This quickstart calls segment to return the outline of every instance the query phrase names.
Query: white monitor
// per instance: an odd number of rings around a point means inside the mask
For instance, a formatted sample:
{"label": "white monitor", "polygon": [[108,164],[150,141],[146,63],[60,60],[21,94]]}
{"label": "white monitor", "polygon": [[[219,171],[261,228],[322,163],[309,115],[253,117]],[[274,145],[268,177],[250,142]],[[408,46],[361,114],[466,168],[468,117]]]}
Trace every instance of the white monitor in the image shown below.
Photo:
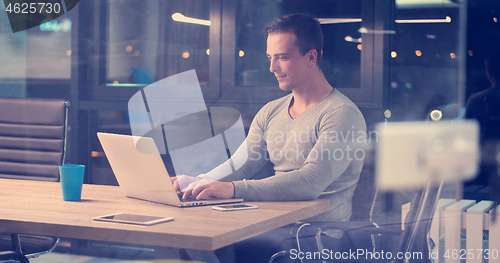
{"label": "white monitor", "polygon": [[478,124],[474,121],[460,121],[456,122],[411,122],[381,123],[377,125],[376,129],[378,137],[376,144],[376,181],[381,190],[399,190],[405,188],[412,188],[423,187],[428,182],[438,182],[443,179],[447,182],[454,182],[467,180],[472,178],[477,174],[479,159],[479,131]]}

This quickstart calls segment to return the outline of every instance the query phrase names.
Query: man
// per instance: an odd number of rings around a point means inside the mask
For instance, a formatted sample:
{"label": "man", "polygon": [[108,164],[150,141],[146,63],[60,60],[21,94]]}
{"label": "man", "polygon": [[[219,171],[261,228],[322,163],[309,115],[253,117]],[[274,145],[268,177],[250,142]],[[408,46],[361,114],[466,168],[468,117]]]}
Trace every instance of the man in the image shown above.
{"label": "man", "polygon": [[[222,165],[207,173],[197,177],[181,176],[172,179],[176,188],[183,191],[185,199],[191,195],[199,199],[208,196],[220,198],[242,198],[248,201],[267,201],[312,200],[318,198],[327,198],[331,200],[331,210],[307,220],[309,222],[349,221],[352,208],[352,196],[360,174],[365,153],[355,145],[366,141],[366,124],[360,111],[351,101],[328,83],[320,67],[323,42],[323,37],[319,22],[310,15],[300,14],[292,14],[276,18],[261,31],[267,40],[267,55],[270,61],[270,70],[278,80],[280,89],[292,92],[287,96],[270,102],[259,111],[252,122],[248,135],[245,141],[231,158],[239,162],[241,156],[247,157],[245,163],[236,171],[228,175],[224,174]],[[266,163],[268,158],[274,164],[275,174],[259,180],[250,180]],[[333,231],[327,234],[331,238],[340,238],[341,233]]]}
{"label": "man", "polygon": [[[499,185],[497,173],[497,154],[500,148],[499,139],[500,141],[500,53],[491,53],[485,61],[486,75],[492,87],[485,90],[472,94],[466,104],[465,119],[476,119],[480,125],[480,137],[482,152],[482,156],[479,174],[474,180],[466,183],[466,185],[479,185],[486,186],[489,182],[495,188]],[[496,200],[500,199],[498,194],[494,192]],[[468,198],[476,199],[474,195]]]}

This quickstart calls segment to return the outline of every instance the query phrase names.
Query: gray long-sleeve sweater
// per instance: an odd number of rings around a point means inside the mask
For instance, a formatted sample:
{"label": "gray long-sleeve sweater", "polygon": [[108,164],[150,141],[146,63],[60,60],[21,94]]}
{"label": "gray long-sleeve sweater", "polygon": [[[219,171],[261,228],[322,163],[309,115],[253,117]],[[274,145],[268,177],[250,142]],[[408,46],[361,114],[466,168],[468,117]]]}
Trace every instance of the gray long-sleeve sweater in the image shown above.
{"label": "gray long-sleeve sweater", "polygon": [[[288,109],[292,98],[292,94],[268,103],[258,112],[251,125],[247,138],[231,158],[231,162],[238,168],[234,173],[227,174],[229,161],[199,177],[223,181],[233,181],[235,188],[235,198],[243,198],[249,201],[281,201],[312,200],[318,198],[330,198],[331,210],[309,219],[310,222],[344,221],[349,219],[352,209],[352,196],[360,176],[365,152],[360,145],[366,142],[366,124],[361,112],[348,98],[335,89],[325,99],[294,119],[289,116]],[[252,178],[269,160],[274,164],[275,173],[261,180],[252,180]]]}

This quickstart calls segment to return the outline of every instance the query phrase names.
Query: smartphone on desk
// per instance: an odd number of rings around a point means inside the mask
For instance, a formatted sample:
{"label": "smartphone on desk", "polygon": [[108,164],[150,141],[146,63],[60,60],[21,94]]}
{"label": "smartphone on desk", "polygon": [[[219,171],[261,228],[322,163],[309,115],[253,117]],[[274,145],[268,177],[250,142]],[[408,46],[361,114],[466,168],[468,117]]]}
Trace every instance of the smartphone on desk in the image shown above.
{"label": "smartphone on desk", "polygon": [[259,207],[257,206],[245,204],[235,204],[231,205],[220,205],[211,207],[215,210],[222,211],[230,211],[243,210],[252,209],[256,209]]}
{"label": "smartphone on desk", "polygon": [[117,213],[113,214],[95,217],[92,220],[101,221],[131,224],[142,225],[146,226],[171,221],[175,218],[171,217],[164,217],[152,216],[132,214],[122,213]]}

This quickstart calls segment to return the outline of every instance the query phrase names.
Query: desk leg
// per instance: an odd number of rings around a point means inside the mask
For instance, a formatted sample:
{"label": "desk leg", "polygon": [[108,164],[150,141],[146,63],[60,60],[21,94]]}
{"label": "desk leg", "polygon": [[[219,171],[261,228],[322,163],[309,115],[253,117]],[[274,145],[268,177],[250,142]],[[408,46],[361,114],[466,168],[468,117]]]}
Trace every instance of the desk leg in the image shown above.
{"label": "desk leg", "polygon": [[192,249],[184,249],[164,247],[156,247],[155,250],[155,257],[158,259],[177,259],[179,263],[187,262],[187,260],[192,261],[198,261],[210,263],[221,263],[213,251],[198,250]]}
{"label": "desk leg", "polygon": [[217,257],[213,251],[198,250],[190,249],[186,249],[186,251],[189,256],[192,260],[205,262],[212,263],[220,263],[219,259]]}
{"label": "desk leg", "polygon": [[181,263],[179,250],[178,248],[162,247],[156,247],[154,250],[156,259],[178,259],[179,261],[177,262]]}

